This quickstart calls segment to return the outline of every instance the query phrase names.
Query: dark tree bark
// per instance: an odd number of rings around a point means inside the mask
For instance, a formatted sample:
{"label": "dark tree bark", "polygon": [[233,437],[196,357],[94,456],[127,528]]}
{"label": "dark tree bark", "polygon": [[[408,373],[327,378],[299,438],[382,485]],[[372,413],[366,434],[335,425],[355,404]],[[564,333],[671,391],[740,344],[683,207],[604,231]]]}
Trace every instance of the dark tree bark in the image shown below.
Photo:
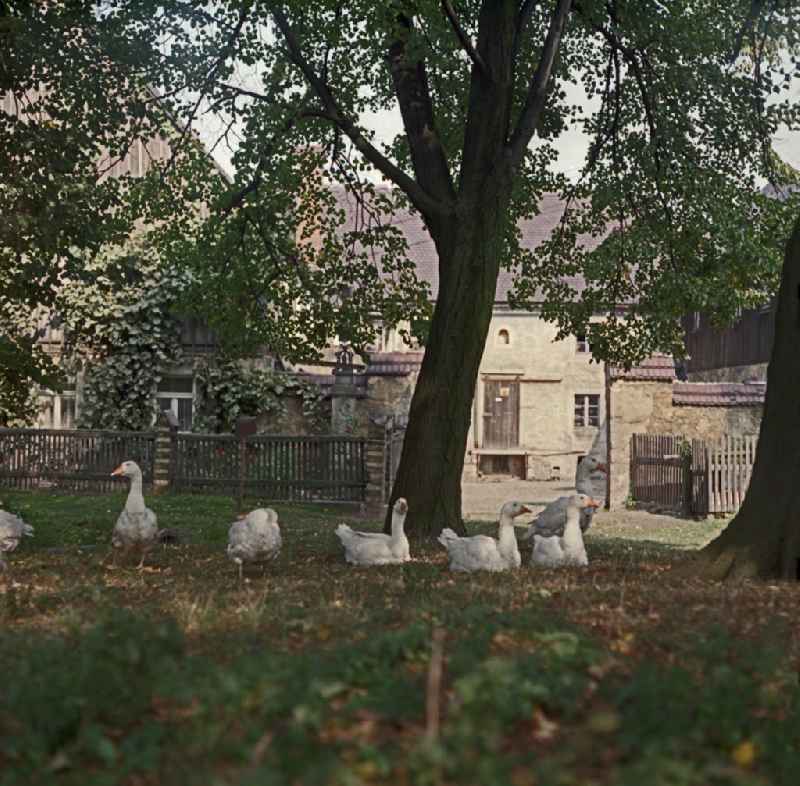
{"label": "dark tree bark", "polygon": [[405,530],[411,535],[437,535],[445,526],[461,531],[461,474],[477,375],[492,314],[513,181],[543,113],[556,56],[573,0],[556,0],[538,63],[527,85],[521,108],[514,112],[516,61],[528,31],[533,4],[516,0],[482,0],[479,14],[477,40],[474,45],[460,24],[451,3],[442,6],[471,62],[470,90],[458,182],[454,183],[449,160],[438,136],[425,62],[407,45],[414,23],[404,3],[396,3],[397,31],[387,45],[386,58],[406,133],[415,179],[394,165],[363,136],[354,122],[337,102],[335,91],[313,67],[286,13],[277,5],[271,12],[277,28],[285,41],[289,57],[300,70],[321,103],[324,116],[346,134],[366,159],[399,187],[422,216],[438,251],[439,289],[424,358],[411,406],[408,429],[385,523],[389,529],[392,505],[399,496],[407,497],[410,508]]}
{"label": "dark tree bark", "polygon": [[[439,196],[448,207],[441,215],[423,213],[439,255],[439,290],[422,365],[411,404],[409,422],[385,524],[389,530],[391,505],[401,495],[409,500],[408,535],[434,536],[447,526],[463,533],[461,514],[461,479],[476,382],[493,308],[513,178],[542,114],[554,62],[571,4],[570,0],[559,0],[553,13],[538,67],[529,85],[524,105],[513,129],[511,123],[514,77],[519,38],[527,19],[510,0],[485,0],[480,10],[477,45],[470,53],[473,64],[461,169],[457,190],[430,164],[422,169],[416,161],[431,154],[435,133],[429,124],[419,135],[409,134],[411,149],[420,148],[414,157],[416,176],[427,192]],[[413,90],[412,72],[417,80],[425,78],[420,69],[402,68],[402,55],[395,46],[391,52],[396,91],[407,131],[413,132],[412,111],[418,116],[427,91],[418,85]]]}
{"label": "dark tree bark", "polygon": [[508,194],[499,194],[492,204],[480,203],[478,208],[438,233],[445,236],[439,244],[440,265],[445,275],[440,278],[439,293],[431,323],[429,341],[411,404],[409,421],[391,501],[403,495],[413,501],[414,509],[411,532],[434,535],[447,526],[461,532],[461,479],[477,375],[492,314],[500,255],[500,222]]}
{"label": "dark tree bark", "polygon": [[797,580],[800,555],[800,352],[800,218],[787,245],[778,297],[773,350],[768,368],[766,398],[752,478],[742,507],[726,529],[680,571],[714,579],[732,579],[780,577]]}

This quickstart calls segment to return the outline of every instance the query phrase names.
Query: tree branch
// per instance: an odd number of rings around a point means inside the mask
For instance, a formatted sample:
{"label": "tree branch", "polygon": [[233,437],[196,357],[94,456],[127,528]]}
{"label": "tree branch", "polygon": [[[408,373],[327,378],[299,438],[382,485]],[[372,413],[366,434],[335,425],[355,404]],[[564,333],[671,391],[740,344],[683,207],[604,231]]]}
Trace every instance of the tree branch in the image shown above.
{"label": "tree branch", "polygon": [[[425,65],[422,60],[412,60],[408,58],[405,37],[400,33],[390,45],[387,58],[410,149],[414,170],[421,186],[444,204],[452,203],[455,198],[455,191],[445,152],[436,131],[432,102]],[[406,15],[398,14],[399,27],[410,32],[413,23]]]}
{"label": "tree branch", "polygon": [[513,46],[513,56],[515,64],[520,51],[525,30],[532,16],[534,10],[539,0],[525,0],[518,14]]}
{"label": "tree branch", "polygon": [[285,41],[290,59],[301,72],[322,103],[327,113],[335,124],[348,136],[359,151],[372,165],[405,192],[411,202],[425,216],[438,216],[446,210],[445,204],[429,194],[421,185],[393,163],[368,141],[353,121],[343,112],[328,86],[316,73],[303,54],[299,43],[283,11],[278,8],[273,8],[272,15],[277,27]]}
{"label": "tree branch", "polygon": [[490,71],[470,40],[470,38],[463,29],[459,22],[450,0],[441,0],[441,6],[463,48],[474,64],[483,74],[487,79],[491,80],[491,75]]}
{"label": "tree branch", "polygon": [[745,38],[751,34],[756,20],[760,14],[763,7],[763,0],[751,0],[751,5],[747,16],[737,35],[731,55],[729,59],[729,64],[734,64],[740,55]]}
{"label": "tree branch", "polygon": [[548,88],[556,56],[559,48],[565,25],[571,9],[572,0],[559,0],[553,13],[539,63],[531,81],[523,108],[509,144],[509,163],[512,169],[516,168],[522,159],[538,124],[546,101]]}

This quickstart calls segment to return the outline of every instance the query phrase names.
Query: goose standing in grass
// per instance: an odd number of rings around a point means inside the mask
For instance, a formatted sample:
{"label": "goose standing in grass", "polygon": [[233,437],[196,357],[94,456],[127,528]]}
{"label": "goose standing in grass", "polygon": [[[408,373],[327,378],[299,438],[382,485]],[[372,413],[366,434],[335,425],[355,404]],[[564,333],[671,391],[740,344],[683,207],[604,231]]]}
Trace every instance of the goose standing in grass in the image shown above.
{"label": "goose standing in grass", "polygon": [[282,544],[282,540],[276,511],[270,508],[258,508],[241,517],[229,527],[227,553],[230,559],[238,565],[240,582],[243,578],[243,563],[265,562],[274,559],[279,554]]}
{"label": "goose standing in grass", "polygon": [[130,478],[130,489],[124,509],[118,518],[112,533],[112,549],[123,549],[126,555],[132,550],[137,549],[141,550],[141,559],[138,568],[143,568],[146,554],[157,540],[158,532],[156,513],[146,507],[142,491],[142,472],[136,462],[128,460],[121,463],[110,475],[117,477],[121,476]]}
{"label": "goose standing in grass", "polygon": [[0,510],[0,571],[4,572],[7,568],[7,564],[5,558],[5,554],[15,550],[23,536],[34,536],[34,531],[33,527],[27,524],[19,517],[4,510]]}
{"label": "goose standing in grass", "polygon": [[[529,540],[538,535],[546,537],[556,535],[561,536],[564,532],[567,519],[567,509],[571,495],[559,497],[549,504],[537,515],[529,527],[528,532],[522,539]],[[593,484],[591,475],[596,472],[607,472],[607,466],[594,456],[585,456],[579,463],[577,468],[575,485],[577,494],[582,494],[593,497]],[[582,532],[587,531],[591,525],[595,508],[585,508],[580,511],[579,524]]]}
{"label": "goose standing in grass", "polygon": [[344,548],[346,562],[356,565],[375,565],[396,564],[410,561],[409,543],[404,531],[404,524],[409,506],[404,498],[398,498],[393,507],[391,530],[391,535],[380,533],[370,533],[355,531],[345,524],[339,525],[336,532]]}
{"label": "goose standing in grass", "polygon": [[587,509],[596,509],[600,503],[585,494],[577,494],[567,498],[568,502],[566,509],[566,525],[562,536],[556,535],[546,536],[535,534],[534,539],[534,546],[531,559],[531,565],[542,567],[580,566],[588,566],[588,560],[580,524],[580,514]]}
{"label": "goose standing in grass", "polygon": [[469,572],[480,570],[502,571],[521,566],[521,559],[514,530],[515,523],[514,518],[532,511],[525,504],[515,501],[505,502],[500,511],[498,539],[482,535],[467,537],[460,537],[451,528],[444,529],[437,540],[447,549],[450,559],[450,570]]}

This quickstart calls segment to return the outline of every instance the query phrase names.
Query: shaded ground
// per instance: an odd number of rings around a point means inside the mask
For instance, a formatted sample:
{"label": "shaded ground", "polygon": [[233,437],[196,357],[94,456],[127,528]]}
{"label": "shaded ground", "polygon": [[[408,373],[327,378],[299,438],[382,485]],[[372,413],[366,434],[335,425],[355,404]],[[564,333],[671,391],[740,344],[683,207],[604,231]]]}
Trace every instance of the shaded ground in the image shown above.
{"label": "shaded ground", "polygon": [[[223,551],[234,502],[224,498],[163,496],[149,500],[162,522],[189,531],[191,544],[157,549],[148,571],[101,566],[105,549],[77,550],[75,543],[107,542],[122,496],[83,498],[1,493],[5,507],[21,512],[38,531],[11,556],[13,583],[0,582],[0,784],[160,785],[453,784],[680,786],[795,784],[800,758],[800,632],[795,623],[799,586],[750,582],[734,586],[671,579],[670,566],[714,534],[717,522],[691,522],[634,512],[598,520],[588,536],[590,568],[453,576],[437,543],[412,544],[413,563],[377,569],[350,568],[332,531],[344,517],[337,509],[278,506],[285,546],[275,564],[250,568],[243,586]],[[469,531],[491,533],[495,526],[473,522]]]}

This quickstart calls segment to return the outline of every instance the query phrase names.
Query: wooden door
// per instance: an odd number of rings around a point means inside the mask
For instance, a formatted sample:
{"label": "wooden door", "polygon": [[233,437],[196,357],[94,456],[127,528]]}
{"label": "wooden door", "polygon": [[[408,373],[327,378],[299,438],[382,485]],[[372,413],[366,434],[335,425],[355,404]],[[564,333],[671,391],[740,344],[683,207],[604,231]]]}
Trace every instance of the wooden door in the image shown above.
{"label": "wooden door", "polygon": [[484,380],[483,446],[487,448],[511,448],[519,446],[519,382],[515,380]]}

